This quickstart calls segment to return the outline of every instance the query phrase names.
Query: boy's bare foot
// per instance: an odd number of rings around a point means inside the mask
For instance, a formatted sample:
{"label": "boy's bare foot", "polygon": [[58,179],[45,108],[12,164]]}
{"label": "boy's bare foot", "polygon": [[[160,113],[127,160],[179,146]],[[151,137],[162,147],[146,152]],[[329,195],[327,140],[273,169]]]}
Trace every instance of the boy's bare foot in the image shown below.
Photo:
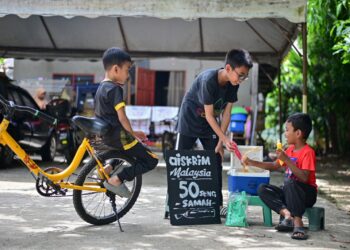
{"label": "boy's bare foot", "polygon": [[284,217],[286,219],[291,219],[291,214],[288,209],[285,208],[280,210],[280,215]]}
{"label": "boy's bare foot", "polygon": [[294,217],[293,221],[294,223],[294,227],[299,227],[303,228],[304,227],[303,222],[301,217]]}
{"label": "boy's bare foot", "polygon": [[292,239],[301,240],[305,240],[309,237],[308,236],[305,231],[303,224],[302,219],[301,217],[295,217],[294,220],[294,228],[293,232],[291,236]]}
{"label": "boy's bare foot", "polygon": [[275,228],[278,231],[282,232],[286,232],[293,231],[294,226],[293,219],[290,214],[289,210],[285,209],[281,209],[280,214],[281,215],[281,219],[279,223]]}

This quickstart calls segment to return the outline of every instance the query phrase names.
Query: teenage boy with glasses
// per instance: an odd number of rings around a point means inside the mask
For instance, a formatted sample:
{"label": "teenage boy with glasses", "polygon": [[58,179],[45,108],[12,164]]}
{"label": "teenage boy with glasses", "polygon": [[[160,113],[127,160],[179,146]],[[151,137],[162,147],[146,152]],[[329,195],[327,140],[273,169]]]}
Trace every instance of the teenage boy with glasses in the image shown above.
{"label": "teenage boy with glasses", "polygon": [[[222,161],[224,153],[223,148],[223,143],[228,151],[234,151],[238,145],[225,134],[230,122],[231,111],[233,103],[237,101],[237,94],[239,86],[247,78],[249,71],[252,67],[252,60],[250,55],[245,49],[234,49],[227,52],[224,68],[214,69],[209,69],[202,72],[196,77],[191,87],[184,96],[179,113],[179,117],[177,125],[178,137],[177,135],[176,149],[188,150],[192,148],[197,139],[199,139],[205,150],[215,150],[217,156],[219,185],[220,191],[222,188]],[[219,193],[220,206],[222,206],[222,192]],[[219,120],[221,113],[221,123]]]}

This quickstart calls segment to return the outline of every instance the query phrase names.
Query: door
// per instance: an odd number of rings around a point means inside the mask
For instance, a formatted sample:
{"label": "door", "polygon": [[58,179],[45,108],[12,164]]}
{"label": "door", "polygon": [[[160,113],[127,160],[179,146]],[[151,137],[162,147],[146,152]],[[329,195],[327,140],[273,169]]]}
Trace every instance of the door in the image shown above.
{"label": "door", "polygon": [[136,105],[139,105],[154,106],[155,100],[155,72],[157,71],[141,68],[139,67],[137,70],[137,82],[136,101]]}

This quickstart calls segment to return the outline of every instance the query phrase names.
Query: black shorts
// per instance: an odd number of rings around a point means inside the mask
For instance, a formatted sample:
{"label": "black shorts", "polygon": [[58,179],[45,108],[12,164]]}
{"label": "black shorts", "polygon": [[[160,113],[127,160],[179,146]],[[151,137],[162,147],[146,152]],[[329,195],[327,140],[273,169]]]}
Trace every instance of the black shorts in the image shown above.
{"label": "black shorts", "polygon": [[107,145],[116,149],[125,150],[127,150],[136,145],[138,141],[128,132],[125,129],[121,128],[112,128],[107,134],[103,136],[103,143]]}

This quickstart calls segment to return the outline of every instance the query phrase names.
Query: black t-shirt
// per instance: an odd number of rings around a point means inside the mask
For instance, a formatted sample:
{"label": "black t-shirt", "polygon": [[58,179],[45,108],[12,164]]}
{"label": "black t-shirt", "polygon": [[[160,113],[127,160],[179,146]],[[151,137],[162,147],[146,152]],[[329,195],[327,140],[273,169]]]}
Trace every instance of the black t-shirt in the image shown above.
{"label": "black t-shirt", "polygon": [[95,116],[109,123],[113,128],[122,127],[121,123],[120,123],[116,109],[119,104],[120,106],[125,105],[123,98],[123,88],[120,86],[110,81],[103,81],[100,85],[96,93],[95,98]]}
{"label": "black t-shirt", "polygon": [[103,81],[100,85],[96,93],[95,98],[95,116],[101,119],[110,124],[112,128],[110,130],[107,134],[103,136],[103,140],[105,144],[120,149],[127,147],[134,142],[135,138],[131,134],[125,130],[119,120],[117,110],[125,106],[125,103],[123,99],[123,88],[117,84],[110,81]]}
{"label": "black t-shirt", "polygon": [[214,132],[205,118],[204,105],[213,105],[216,118],[221,114],[228,102],[232,103],[237,101],[237,92],[240,85],[233,86],[229,81],[225,86],[220,86],[218,80],[218,71],[221,69],[209,69],[199,74],[194,81],[191,87],[184,97],[181,105],[177,127],[178,132],[186,136],[206,138],[210,137]]}

